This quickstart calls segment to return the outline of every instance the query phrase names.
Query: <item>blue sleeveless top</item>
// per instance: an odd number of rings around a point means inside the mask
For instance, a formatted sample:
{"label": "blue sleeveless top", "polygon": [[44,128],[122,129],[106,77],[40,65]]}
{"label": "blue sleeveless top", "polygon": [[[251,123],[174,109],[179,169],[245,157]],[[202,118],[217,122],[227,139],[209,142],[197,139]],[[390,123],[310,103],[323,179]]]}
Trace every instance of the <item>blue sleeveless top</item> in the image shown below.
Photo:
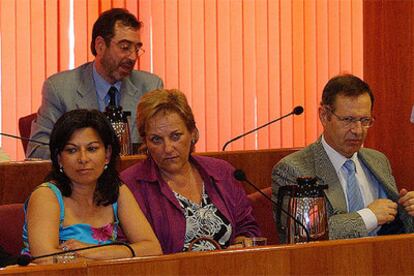
{"label": "blue sleeveless top", "polygon": [[[112,205],[115,221],[102,227],[96,228],[92,227],[88,224],[75,224],[63,227],[64,213],[64,204],[62,195],[59,189],[53,183],[47,182],[37,187],[48,187],[54,192],[58,200],[60,209],[59,242],[60,243],[70,239],[74,239],[84,243],[93,244],[106,244],[118,240],[119,222],[117,211],[118,206],[117,201]],[[27,222],[27,209],[28,199],[24,205],[25,221],[23,228],[23,241],[24,247],[21,252],[23,254],[30,254],[28,239]]]}

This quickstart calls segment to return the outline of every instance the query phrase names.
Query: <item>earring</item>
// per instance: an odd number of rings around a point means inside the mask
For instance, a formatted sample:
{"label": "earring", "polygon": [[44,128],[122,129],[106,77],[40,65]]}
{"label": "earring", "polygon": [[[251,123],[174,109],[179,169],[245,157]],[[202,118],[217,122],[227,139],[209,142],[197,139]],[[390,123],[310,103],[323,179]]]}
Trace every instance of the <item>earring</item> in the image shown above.
{"label": "earring", "polygon": [[64,173],[63,169],[63,165],[62,167],[61,165],[59,171],[62,173]]}
{"label": "earring", "polygon": [[105,171],[108,167],[108,164],[105,164],[104,169]]}
{"label": "earring", "polygon": [[195,139],[192,139],[191,141],[191,145],[194,145],[195,143]]}

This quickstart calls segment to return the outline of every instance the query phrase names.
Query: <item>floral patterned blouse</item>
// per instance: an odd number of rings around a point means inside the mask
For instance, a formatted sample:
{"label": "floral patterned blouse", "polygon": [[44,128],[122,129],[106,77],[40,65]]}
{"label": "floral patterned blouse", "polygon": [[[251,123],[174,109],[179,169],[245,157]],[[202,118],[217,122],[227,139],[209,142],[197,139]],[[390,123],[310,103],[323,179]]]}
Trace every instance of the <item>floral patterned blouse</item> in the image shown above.
{"label": "floral patterned blouse", "polygon": [[[119,222],[117,212],[118,205],[116,201],[112,206],[113,208],[115,221],[104,226],[97,228],[93,227],[88,224],[75,224],[63,227],[63,223],[65,212],[63,198],[60,190],[52,183],[48,182],[40,185],[39,187],[48,187],[54,192],[58,200],[60,209],[60,216],[59,237],[60,243],[70,239],[74,239],[84,243],[93,244],[104,244],[113,242],[119,240],[119,235],[118,231],[120,231]],[[22,250],[22,254],[30,254],[30,250],[28,240],[27,221],[25,217],[25,223],[23,227],[23,239],[24,247]],[[27,215],[27,206],[28,200],[27,200],[24,207],[25,215]]]}
{"label": "floral patterned blouse", "polygon": [[[202,193],[202,200],[200,205],[195,203],[178,193],[174,192],[175,197],[179,202],[181,207],[183,208],[186,221],[186,226],[185,241],[183,251],[188,251],[191,243],[198,238],[206,237],[215,240],[223,248],[230,246],[230,239],[232,231],[232,227],[229,221],[217,208],[211,201],[208,195],[205,191],[203,184]],[[200,240],[194,244],[192,250],[195,251],[207,251],[216,249],[212,243],[204,240]]]}

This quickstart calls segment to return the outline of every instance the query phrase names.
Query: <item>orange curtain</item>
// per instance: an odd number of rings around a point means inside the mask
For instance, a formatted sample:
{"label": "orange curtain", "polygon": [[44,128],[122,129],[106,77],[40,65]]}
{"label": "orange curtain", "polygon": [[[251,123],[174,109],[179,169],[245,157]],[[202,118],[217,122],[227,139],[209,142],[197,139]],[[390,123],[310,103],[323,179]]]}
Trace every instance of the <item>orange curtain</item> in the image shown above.
{"label": "orange curtain", "polygon": [[[302,147],[314,141],[321,132],[317,112],[321,91],[327,80],[338,73],[349,72],[363,77],[363,41],[362,0],[145,0],[2,0],[0,6],[2,132],[18,134],[18,118],[37,111],[40,103],[42,81],[52,74],[93,59],[89,49],[92,25],[101,11],[114,7],[125,7],[144,21],[143,40],[146,53],[137,65],[140,69],[154,72],[163,78],[167,88],[178,88],[186,93],[194,111],[201,138],[197,146],[197,151],[218,151],[229,139],[289,112],[297,105],[305,106],[304,114],[296,118],[291,117],[248,136],[230,145],[227,150]],[[20,142],[2,136],[2,147],[14,159],[22,159],[24,155]]]}

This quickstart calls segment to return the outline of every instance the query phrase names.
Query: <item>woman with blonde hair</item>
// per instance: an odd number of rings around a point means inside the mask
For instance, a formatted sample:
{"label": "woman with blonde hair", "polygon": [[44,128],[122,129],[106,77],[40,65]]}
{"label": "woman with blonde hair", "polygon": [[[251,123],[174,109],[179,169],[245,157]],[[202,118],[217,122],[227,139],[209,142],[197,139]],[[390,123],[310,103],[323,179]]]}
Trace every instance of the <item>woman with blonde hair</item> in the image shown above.
{"label": "woman with blonde hair", "polygon": [[121,177],[133,193],[140,206],[154,230],[160,242],[164,253],[187,251],[190,246],[195,250],[209,250],[214,248],[211,242],[225,248],[241,241],[246,237],[259,236],[259,228],[251,213],[252,209],[241,184],[233,178],[234,168],[225,161],[209,157],[192,154],[199,137],[193,113],[184,94],[177,90],[156,90],[144,95],[139,102],[137,109],[137,126],[143,142],[144,151],[148,156],[146,160],[127,169],[121,173]]}

